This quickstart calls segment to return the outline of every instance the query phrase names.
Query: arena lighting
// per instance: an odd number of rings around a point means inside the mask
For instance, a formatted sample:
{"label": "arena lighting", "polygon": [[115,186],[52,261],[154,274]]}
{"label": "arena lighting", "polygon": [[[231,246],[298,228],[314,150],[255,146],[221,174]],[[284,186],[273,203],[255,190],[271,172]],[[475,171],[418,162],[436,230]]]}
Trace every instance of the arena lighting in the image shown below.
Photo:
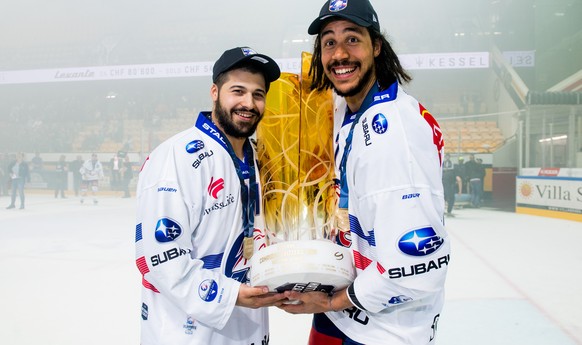
{"label": "arena lighting", "polygon": [[548,138],[540,139],[539,141],[540,143],[554,141],[560,140],[567,139],[568,136],[566,135],[561,135],[563,136],[559,136]]}

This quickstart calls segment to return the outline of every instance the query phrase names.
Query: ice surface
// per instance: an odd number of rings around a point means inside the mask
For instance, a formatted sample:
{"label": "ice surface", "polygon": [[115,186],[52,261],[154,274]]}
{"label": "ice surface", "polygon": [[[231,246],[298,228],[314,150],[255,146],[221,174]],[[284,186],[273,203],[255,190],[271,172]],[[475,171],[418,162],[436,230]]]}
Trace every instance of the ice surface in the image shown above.
{"label": "ice surface", "polygon": [[[80,204],[77,198],[55,199],[50,195],[28,193],[26,210],[0,210],[0,344],[13,345],[41,344],[46,345],[118,345],[139,344],[140,294],[141,278],[134,263],[134,239],[135,199],[123,199],[116,196],[102,196],[98,205]],[[440,319],[437,343],[443,345],[517,345],[582,344],[582,251],[578,248],[582,240],[582,223],[483,209],[455,210],[457,217],[445,219],[452,243],[452,251],[447,287],[447,302]],[[306,344],[311,318],[307,315],[291,315],[272,308],[271,331],[271,345]],[[0,206],[8,206],[8,197],[0,197]]]}

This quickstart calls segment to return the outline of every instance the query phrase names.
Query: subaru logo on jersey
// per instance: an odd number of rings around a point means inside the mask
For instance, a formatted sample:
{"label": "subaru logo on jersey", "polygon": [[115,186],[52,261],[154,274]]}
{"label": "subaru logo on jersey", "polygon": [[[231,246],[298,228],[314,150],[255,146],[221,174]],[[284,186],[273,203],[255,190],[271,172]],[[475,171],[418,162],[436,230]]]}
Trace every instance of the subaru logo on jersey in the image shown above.
{"label": "subaru logo on jersey", "polygon": [[335,12],[340,11],[346,8],[347,6],[348,0],[332,0],[331,2],[330,0],[329,11],[331,12]]}
{"label": "subaru logo on jersey", "polygon": [[372,127],[374,131],[378,134],[382,134],[386,132],[388,128],[388,123],[386,118],[383,114],[379,113],[374,116],[372,123]]}
{"label": "subaru logo on jersey", "polygon": [[444,240],[438,236],[432,227],[427,227],[414,230],[408,232],[401,237],[398,243],[399,249],[404,253],[413,256],[426,256],[438,250],[444,242]]}
{"label": "subaru logo on jersey", "polygon": [[156,223],[155,237],[158,242],[164,243],[173,241],[180,236],[182,232],[181,227],[177,223],[172,220],[168,218],[163,218],[158,220],[157,225]]}
{"label": "subaru logo on jersey", "polygon": [[199,285],[198,292],[201,299],[206,302],[210,302],[214,300],[216,297],[218,293],[218,285],[215,281],[211,279],[206,279],[208,280],[205,280]]}
{"label": "subaru logo on jersey", "polygon": [[186,145],[186,151],[191,154],[192,154],[204,148],[205,146],[203,141],[199,140],[194,140]]}

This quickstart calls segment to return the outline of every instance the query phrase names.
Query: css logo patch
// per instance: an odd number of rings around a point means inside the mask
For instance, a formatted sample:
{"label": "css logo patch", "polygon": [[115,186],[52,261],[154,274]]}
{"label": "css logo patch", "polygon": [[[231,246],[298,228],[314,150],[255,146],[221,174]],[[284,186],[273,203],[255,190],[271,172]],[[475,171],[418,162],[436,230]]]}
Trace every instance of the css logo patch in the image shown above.
{"label": "css logo patch", "polygon": [[173,241],[182,234],[181,226],[172,220],[168,218],[163,218],[158,220],[157,225],[156,223],[155,237],[158,242],[164,243]]}
{"label": "css logo patch", "polygon": [[398,248],[404,253],[413,256],[425,256],[437,251],[444,242],[444,240],[438,236],[432,227],[426,227],[419,229],[410,231],[403,235],[398,242]]}
{"label": "css logo patch", "polygon": [[186,151],[191,154],[192,154],[204,148],[205,146],[203,141],[199,140],[194,140],[186,145]]}
{"label": "css logo patch", "polygon": [[217,284],[214,280],[208,279],[206,280],[205,280],[199,285],[198,292],[201,299],[206,302],[210,302],[214,300],[216,298],[218,291],[218,286]]}
{"label": "css logo patch", "polygon": [[372,127],[375,133],[381,134],[385,133],[388,129],[388,123],[386,118],[383,114],[379,113],[374,116],[374,117],[372,121]]}

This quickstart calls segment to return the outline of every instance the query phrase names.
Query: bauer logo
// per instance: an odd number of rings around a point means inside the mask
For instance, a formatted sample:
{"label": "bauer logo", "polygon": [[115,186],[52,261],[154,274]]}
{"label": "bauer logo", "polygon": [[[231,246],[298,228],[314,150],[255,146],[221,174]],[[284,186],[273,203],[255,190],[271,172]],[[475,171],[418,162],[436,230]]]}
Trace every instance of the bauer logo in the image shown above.
{"label": "bauer logo", "polygon": [[199,140],[194,140],[186,145],[186,151],[191,154],[192,154],[204,148],[205,146],[203,141]]}
{"label": "bauer logo", "polygon": [[398,243],[399,249],[404,253],[413,256],[426,256],[438,250],[442,245],[444,241],[441,237],[438,236],[432,227],[426,227],[424,228],[418,229],[408,232],[401,237]]}
{"label": "bauer logo", "polygon": [[201,299],[206,302],[210,302],[214,300],[216,298],[218,291],[218,286],[217,284],[214,280],[208,279],[206,280],[205,280],[199,285],[198,292]]}
{"label": "bauer logo", "polygon": [[170,219],[166,218],[158,219],[157,225],[156,223],[155,237],[158,242],[164,243],[173,241],[180,236],[182,232],[181,227],[177,223]]}
{"label": "bauer logo", "polygon": [[385,133],[388,129],[388,123],[386,118],[383,114],[379,113],[374,116],[374,117],[372,121],[372,128],[377,134],[381,134]]}

